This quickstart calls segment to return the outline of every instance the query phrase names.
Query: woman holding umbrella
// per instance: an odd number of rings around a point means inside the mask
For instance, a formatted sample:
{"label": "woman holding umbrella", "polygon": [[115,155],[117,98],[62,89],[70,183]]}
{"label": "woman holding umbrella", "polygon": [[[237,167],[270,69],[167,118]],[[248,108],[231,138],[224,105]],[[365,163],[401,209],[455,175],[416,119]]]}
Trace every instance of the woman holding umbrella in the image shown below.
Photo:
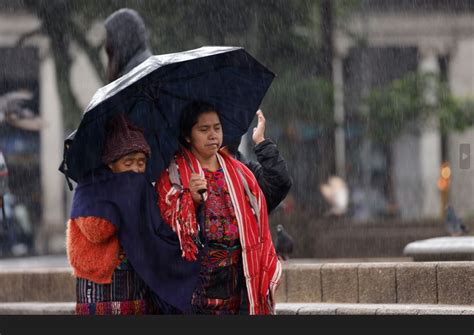
{"label": "woman holding umbrella", "polygon": [[274,294],[281,275],[281,266],[273,246],[268,224],[268,217],[265,199],[254,176],[245,165],[219,150],[223,140],[223,132],[218,109],[207,103],[195,101],[186,106],[181,115],[180,124],[180,148],[165,171],[161,175],[156,185],[156,190],[159,196],[159,205],[163,218],[178,236],[183,257],[190,262],[199,262],[200,266],[199,280],[192,296],[193,312],[199,314],[274,314]]}

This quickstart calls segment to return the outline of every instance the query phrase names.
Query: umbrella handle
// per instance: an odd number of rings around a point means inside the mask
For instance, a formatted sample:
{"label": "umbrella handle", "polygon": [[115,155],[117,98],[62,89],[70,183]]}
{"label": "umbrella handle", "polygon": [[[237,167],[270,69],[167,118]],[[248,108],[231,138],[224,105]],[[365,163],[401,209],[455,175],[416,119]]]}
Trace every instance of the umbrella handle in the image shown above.
{"label": "umbrella handle", "polygon": [[197,191],[201,196],[202,201],[205,202],[204,195],[204,194],[207,190],[206,188],[202,188]]}

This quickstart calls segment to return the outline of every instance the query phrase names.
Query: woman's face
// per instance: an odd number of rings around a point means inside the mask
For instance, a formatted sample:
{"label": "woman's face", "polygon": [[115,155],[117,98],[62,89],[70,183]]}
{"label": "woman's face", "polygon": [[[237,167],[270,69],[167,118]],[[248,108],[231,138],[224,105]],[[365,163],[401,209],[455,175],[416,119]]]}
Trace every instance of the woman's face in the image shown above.
{"label": "woman's face", "polygon": [[108,165],[110,169],[111,169],[113,173],[120,173],[129,171],[137,173],[144,173],[146,168],[146,155],[141,152],[135,152],[128,154],[109,164]]}
{"label": "woman's face", "polygon": [[206,112],[199,115],[197,122],[192,128],[190,137],[186,137],[186,141],[191,145],[191,150],[199,160],[199,158],[207,159],[215,155],[221,146],[223,138],[222,127],[218,116],[216,112]]}

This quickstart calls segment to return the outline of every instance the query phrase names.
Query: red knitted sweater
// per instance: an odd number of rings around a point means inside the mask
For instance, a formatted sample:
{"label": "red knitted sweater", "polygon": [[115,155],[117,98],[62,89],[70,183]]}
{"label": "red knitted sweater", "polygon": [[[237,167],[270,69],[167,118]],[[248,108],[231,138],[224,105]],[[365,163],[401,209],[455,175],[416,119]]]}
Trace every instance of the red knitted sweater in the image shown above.
{"label": "red knitted sweater", "polygon": [[75,219],[69,219],[67,227],[67,255],[76,277],[84,278],[99,284],[107,284],[112,282],[112,275],[115,269],[120,263],[119,255],[120,247],[116,233],[117,229],[113,224],[106,220],[96,217],[80,217]]}

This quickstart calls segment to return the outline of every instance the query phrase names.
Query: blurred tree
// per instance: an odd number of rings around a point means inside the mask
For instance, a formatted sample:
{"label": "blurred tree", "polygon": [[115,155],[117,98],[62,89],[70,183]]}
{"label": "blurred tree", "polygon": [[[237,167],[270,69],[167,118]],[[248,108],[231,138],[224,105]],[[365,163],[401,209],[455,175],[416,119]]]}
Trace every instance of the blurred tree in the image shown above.
{"label": "blurred tree", "polygon": [[[436,126],[444,134],[453,131],[462,131],[474,124],[474,101],[469,99],[460,99],[452,95],[447,83],[441,80],[438,75],[411,73],[398,80],[395,80],[385,87],[374,89],[365,99],[365,107],[362,112],[367,128],[367,136],[383,143],[390,143],[404,131],[418,131],[424,127]],[[425,97],[425,92],[434,86],[436,101],[433,105]],[[434,124],[430,120],[440,120]]]}
{"label": "blurred tree", "polygon": [[320,14],[322,43],[321,46],[321,61],[322,65],[321,74],[327,81],[332,82],[332,78],[333,70],[332,72],[333,49],[333,3],[329,0],[321,0],[320,5]]}

